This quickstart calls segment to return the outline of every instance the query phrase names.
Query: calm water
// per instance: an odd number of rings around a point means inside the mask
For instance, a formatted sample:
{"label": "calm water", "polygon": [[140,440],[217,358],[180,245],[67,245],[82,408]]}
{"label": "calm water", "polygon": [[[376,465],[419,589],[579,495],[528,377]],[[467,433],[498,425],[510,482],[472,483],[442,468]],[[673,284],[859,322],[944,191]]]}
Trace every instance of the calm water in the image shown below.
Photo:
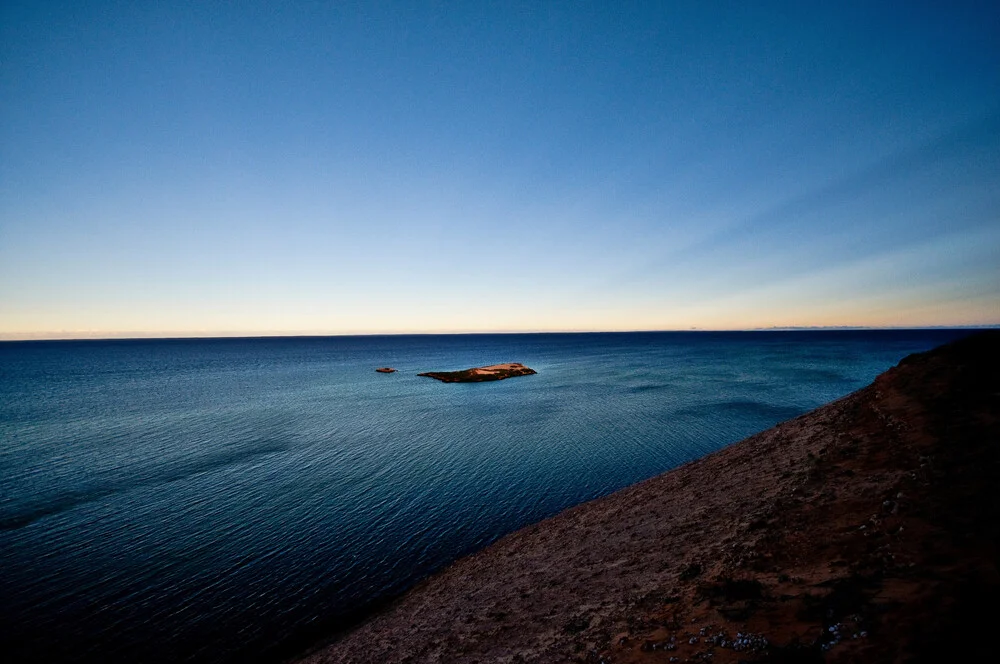
{"label": "calm water", "polygon": [[[857,389],[904,356],[965,334],[937,331],[600,334],[41,342],[0,344],[0,651],[20,661],[241,661],[278,659],[453,559],[518,527],[683,463]],[[515,360],[537,369],[539,375],[493,383],[448,385],[416,376],[417,371],[457,369]],[[385,376],[372,370],[387,364],[400,372]]]}

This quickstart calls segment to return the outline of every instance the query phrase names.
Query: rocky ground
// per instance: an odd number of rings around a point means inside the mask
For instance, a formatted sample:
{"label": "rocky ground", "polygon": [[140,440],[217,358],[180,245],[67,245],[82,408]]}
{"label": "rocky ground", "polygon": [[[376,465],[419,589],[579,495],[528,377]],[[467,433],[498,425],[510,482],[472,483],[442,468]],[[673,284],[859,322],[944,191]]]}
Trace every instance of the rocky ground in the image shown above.
{"label": "rocky ground", "polygon": [[1000,332],[987,332],[907,359],[856,393],[692,463],[517,532],[444,570],[344,637],[312,653],[305,662],[539,662],[836,662],[991,661],[1000,647],[993,639],[997,617],[1000,465]]}

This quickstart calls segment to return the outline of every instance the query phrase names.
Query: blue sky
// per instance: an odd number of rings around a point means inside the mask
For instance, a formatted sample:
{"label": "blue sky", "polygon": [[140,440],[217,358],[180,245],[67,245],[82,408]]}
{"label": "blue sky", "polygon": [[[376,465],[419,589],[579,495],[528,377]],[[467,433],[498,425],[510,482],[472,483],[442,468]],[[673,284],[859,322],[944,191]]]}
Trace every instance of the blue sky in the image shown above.
{"label": "blue sky", "polygon": [[0,336],[57,336],[663,329],[860,325],[889,326],[1000,324],[1000,8],[994,3],[628,3],[146,3],[4,2],[0,27]]}

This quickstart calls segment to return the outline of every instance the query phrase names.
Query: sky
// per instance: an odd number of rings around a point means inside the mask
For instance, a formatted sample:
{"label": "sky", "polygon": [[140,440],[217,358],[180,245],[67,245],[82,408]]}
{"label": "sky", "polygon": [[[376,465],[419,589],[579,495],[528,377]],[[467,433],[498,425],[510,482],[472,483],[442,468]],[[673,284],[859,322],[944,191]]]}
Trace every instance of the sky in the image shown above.
{"label": "sky", "polygon": [[4,2],[0,6],[0,338],[525,331],[750,329],[762,327],[1000,325],[1000,4],[980,3],[514,2]]}

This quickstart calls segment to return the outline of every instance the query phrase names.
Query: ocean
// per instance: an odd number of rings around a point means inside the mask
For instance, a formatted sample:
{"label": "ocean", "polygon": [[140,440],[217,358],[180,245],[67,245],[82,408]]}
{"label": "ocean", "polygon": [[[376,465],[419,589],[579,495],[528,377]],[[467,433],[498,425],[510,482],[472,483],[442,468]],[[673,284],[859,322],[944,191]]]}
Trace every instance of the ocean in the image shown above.
{"label": "ocean", "polygon": [[[682,464],[856,390],[911,352],[923,351],[969,332],[957,330],[897,330],[400,336],[26,342],[0,342],[0,650],[6,661],[277,662],[356,621],[422,577],[524,525]],[[445,384],[416,374],[511,361],[535,368],[537,375],[478,384]],[[399,372],[379,375],[374,368],[389,365]]]}

